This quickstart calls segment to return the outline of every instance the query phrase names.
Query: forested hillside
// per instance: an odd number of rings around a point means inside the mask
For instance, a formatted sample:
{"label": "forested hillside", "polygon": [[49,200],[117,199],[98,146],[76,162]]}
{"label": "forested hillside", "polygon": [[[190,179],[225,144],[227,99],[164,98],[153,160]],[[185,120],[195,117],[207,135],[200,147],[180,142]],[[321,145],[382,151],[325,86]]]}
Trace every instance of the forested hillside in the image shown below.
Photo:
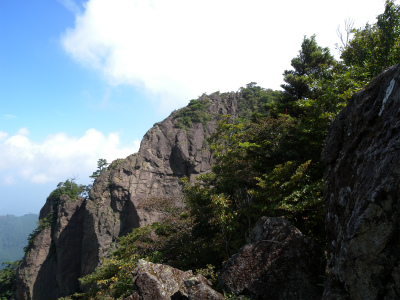
{"label": "forested hillside", "polygon": [[27,240],[29,235],[36,226],[38,219],[38,214],[28,214],[20,217],[17,217],[12,215],[0,216],[0,262],[7,261],[12,261],[19,260],[23,257],[24,253],[24,247],[27,246],[28,241]]}

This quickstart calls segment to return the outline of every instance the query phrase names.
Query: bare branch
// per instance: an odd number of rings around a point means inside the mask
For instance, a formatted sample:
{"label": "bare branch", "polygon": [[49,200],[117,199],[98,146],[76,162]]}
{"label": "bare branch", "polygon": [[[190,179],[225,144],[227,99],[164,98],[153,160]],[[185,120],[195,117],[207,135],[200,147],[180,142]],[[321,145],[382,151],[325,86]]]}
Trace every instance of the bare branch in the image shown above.
{"label": "bare branch", "polygon": [[351,36],[354,26],[354,20],[350,19],[347,19],[343,22],[345,23],[344,27],[344,31],[343,33],[340,26],[338,26],[336,32],[341,42],[341,43],[340,47],[338,43],[335,44],[336,51],[337,49],[339,52],[340,53],[347,47],[350,40]]}

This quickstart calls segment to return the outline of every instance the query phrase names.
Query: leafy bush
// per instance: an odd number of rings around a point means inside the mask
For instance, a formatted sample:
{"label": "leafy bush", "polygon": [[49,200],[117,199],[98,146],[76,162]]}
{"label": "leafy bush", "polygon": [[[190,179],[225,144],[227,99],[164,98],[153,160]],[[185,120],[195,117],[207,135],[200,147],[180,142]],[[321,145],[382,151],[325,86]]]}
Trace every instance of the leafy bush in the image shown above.
{"label": "leafy bush", "polygon": [[0,271],[0,300],[11,299],[14,292],[15,292],[16,282],[16,270],[18,266],[20,261],[10,262],[5,261],[7,262],[2,262],[2,267],[3,267]]}

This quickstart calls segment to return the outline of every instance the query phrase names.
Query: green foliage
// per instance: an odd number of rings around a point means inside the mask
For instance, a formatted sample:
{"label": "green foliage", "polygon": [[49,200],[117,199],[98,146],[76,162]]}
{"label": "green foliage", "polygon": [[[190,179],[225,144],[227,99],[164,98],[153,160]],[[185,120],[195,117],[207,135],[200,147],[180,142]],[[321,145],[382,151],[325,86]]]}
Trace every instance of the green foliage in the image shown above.
{"label": "green foliage", "polygon": [[[306,126],[298,120],[288,115],[282,115],[277,118],[269,117],[259,118],[248,124],[234,124],[229,116],[222,120],[210,141],[216,163],[209,174],[199,176],[194,184],[185,183],[184,191],[187,204],[195,221],[193,236],[208,237],[213,243],[213,248],[226,254],[219,259],[226,259],[240,248],[256,222],[262,215],[287,217],[303,232],[308,233],[316,226],[323,228],[322,184],[321,186],[322,170],[319,155],[324,140],[314,141],[316,137],[315,132],[308,132]],[[312,237],[324,244],[324,232],[320,230]],[[219,265],[217,261],[213,265]]]}
{"label": "green foliage", "polygon": [[281,95],[281,91],[275,91],[271,89],[265,89],[259,86],[257,86],[255,82],[252,82],[248,84],[247,83],[246,88],[241,87],[240,90],[238,102],[238,118],[237,122],[247,122],[251,120],[255,115],[264,115],[268,114],[268,107],[274,104],[280,99]]}
{"label": "green foliage", "polygon": [[288,113],[297,116],[298,112],[294,103],[296,100],[303,99],[314,99],[319,95],[319,90],[315,88],[315,82],[325,77],[328,70],[331,69],[335,61],[328,48],[323,48],[318,45],[315,38],[315,34],[310,38],[304,37],[298,56],[292,59],[291,64],[294,70],[285,70],[283,74],[285,83],[280,86],[284,89],[284,94],[276,109],[276,113]]}
{"label": "green foliage", "polygon": [[51,192],[48,198],[53,201],[57,202],[60,201],[60,197],[63,195],[67,195],[71,200],[76,200],[78,196],[79,196],[86,192],[86,186],[84,185],[77,184],[73,178],[72,179],[68,179],[64,182],[60,182],[57,186],[57,188]]}
{"label": "green foliage", "polygon": [[176,122],[176,128],[186,129],[192,126],[192,123],[200,123],[204,125],[208,121],[210,120],[211,116],[207,111],[207,109],[210,104],[210,100],[204,95],[197,100],[191,100],[187,106],[179,110],[173,118]]}
{"label": "green foliage", "polygon": [[93,174],[89,176],[90,178],[95,179],[100,175],[102,171],[107,169],[107,167],[109,164],[106,159],[99,159],[97,163],[97,169]]}
{"label": "green foliage", "polygon": [[376,24],[366,24],[365,28],[353,30],[354,36],[347,46],[342,49],[341,57],[346,65],[359,69],[363,73],[367,73],[369,80],[381,73],[386,68],[399,62],[400,60],[400,6],[391,1],[387,0],[385,3],[385,9],[383,13],[378,15]]}
{"label": "green foliage", "polygon": [[2,263],[2,268],[0,271],[0,300],[12,299],[12,296],[15,290],[16,284],[16,270],[18,266],[20,261],[10,262],[6,261]]}

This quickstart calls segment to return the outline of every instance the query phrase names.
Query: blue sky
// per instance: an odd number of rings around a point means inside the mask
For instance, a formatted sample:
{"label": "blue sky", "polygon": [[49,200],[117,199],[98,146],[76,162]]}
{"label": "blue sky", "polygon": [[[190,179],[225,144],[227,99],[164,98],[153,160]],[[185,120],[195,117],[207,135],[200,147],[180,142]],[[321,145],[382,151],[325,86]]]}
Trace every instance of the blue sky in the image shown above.
{"label": "blue sky", "polygon": [[255,0],[240,1],[230,0],[112,0],[1,0],[0,8],[0,215],[38,213],[49,194],[59,182],[78,174],[82,185],[90,182],[88,177],[96,168],[97,159],[105,158],[109,161],[126,156],[137,151],[142,137],[151,126],[203,93],[235,91],[253,80],[265,88],[279,89],[283,71],[290,68],[290,60],[297,55],[303,36],[316,34],[319,45],[330,47],[333,54],[337,54],[333,45],[339,41],[335,30],[348,18],[353,19],[357,28],[368,22],[375,23],[375,17],[383,11],[385,1],[351,1],[299,0],[277,1]]}

